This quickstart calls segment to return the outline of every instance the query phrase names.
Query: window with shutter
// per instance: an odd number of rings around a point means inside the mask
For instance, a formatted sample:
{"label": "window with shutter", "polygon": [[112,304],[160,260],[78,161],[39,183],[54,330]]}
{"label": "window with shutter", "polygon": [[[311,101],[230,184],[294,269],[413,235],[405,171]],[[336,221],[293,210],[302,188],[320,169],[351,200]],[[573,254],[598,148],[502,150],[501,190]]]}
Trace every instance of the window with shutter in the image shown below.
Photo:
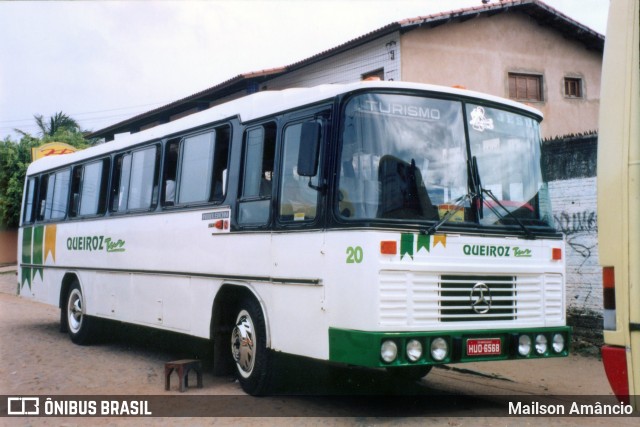
{"label": "window with shutter", "polygon": [[565,77],[564,82],[564,88],[565,96],[571,98],[582,98],[582,78]]}
{"label": "window with shutter", "polygon": [[509,98],[520,101],[534,102],[538,102],[542,101],[542,76],[540,75],[523,74],[509,73],[508,77],[509,79]]}

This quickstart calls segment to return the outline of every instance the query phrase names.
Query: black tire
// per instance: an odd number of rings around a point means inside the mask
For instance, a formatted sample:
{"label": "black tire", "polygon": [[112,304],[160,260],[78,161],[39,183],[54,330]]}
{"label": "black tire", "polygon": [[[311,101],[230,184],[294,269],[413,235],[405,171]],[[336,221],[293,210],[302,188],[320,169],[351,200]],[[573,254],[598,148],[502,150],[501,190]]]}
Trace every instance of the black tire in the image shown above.
{"label": "black tire", "polygon": [[237,307],[231,334],[231,353],[238,379],[242,388],[246,393],[256,396],[268,394],[272,387],[272,355],[266,344],[266,331],[264,314],[258,302],[253,298],[244,298]]}
{"label": "black tire", "polygon": [[96,320],[86,315],[86,309],[84,296],[77,280],[72,283],[66,296],[62,310],[62,319],[65,323],[64,327],[67,331],[72,342],[79,345],[83,345],[90,344],[95,337],[95,324]]}
{"label": "black tire", "polygon": [[406,381],[417,381],[428,375],[432,368],[432,366],[419,365],[421,366],[409,366],[393,368],[387,368],[387,372],[395,378],[399,380]]}

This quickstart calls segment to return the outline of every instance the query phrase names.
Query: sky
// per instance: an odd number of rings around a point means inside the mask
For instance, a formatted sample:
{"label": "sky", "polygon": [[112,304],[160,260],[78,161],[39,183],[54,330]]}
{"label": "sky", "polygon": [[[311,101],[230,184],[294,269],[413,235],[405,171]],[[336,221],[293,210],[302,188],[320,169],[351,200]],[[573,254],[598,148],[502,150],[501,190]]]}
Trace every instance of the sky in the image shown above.
{"label": "sky", "polygon": [[[94,131],[206,89],[243,73],[289,65],[399,20],[467,7],[481,5],[481,0],[227,0],[173,1],[0,1],[0,138],[20,139],[14,128],[39,136],[33,115],[42,115],[47,118],[61,111],[78,121],[83,129]],[[544,0],[548,5],[591,29],[605,34],[609,0]]]}

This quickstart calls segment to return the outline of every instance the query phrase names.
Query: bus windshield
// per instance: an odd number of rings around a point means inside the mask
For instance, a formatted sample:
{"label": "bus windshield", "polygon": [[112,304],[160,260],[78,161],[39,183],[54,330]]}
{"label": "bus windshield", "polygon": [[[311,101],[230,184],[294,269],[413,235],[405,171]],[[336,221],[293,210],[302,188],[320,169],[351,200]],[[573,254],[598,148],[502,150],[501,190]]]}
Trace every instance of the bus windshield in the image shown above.
{"label": "bus windshield", "polygon": [[541,174],[539,124],[535,119],[505,110],[453,100],[429,98],[409,95],[368,93],[352,97],[345,106],[342,129],[338,203],[339,215],[346,220],[383,220],[409,222],[435,222],[447,217],[447,223],[471,226],[513,226],[518,222],[527,226],[552,226],[551,211],[546,184]]}

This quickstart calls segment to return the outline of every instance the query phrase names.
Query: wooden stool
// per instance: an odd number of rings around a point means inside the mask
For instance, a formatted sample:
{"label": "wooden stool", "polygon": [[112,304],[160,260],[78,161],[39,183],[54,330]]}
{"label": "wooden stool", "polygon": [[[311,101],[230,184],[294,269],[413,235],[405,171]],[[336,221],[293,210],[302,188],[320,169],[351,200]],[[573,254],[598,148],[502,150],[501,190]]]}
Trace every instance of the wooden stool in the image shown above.
{"label": "wooden stool", "polygon": [[184,360],[179,360],[165,363],[165,390],[170,390],[170,376],[174,370],[177,372],[180,383],[180,392],[184,392],[188,384],[188,377],[189,371],[193,369],[197,375],[197,388],[203,388],[202,369],[201,362],[198,360],[186,359]]}

